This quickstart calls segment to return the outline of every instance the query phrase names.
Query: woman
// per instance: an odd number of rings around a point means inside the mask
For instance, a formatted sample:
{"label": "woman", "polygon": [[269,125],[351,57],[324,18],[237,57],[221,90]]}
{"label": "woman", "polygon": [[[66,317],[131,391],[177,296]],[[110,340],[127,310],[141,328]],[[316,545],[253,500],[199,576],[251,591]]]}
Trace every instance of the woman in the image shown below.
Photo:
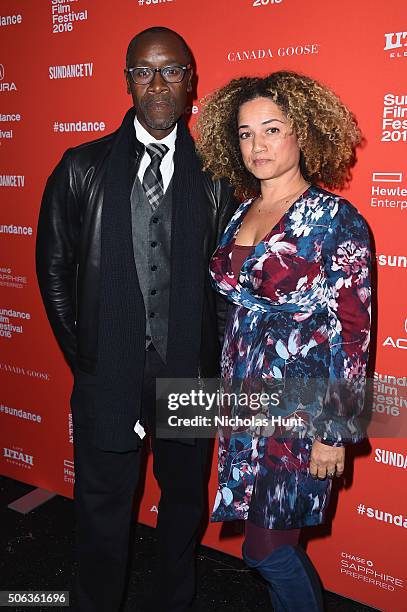
{"label": "woman", "polygon": [[[361,135],[349,111],[330,90],[310,78],[291,72],[277,72],[266,78],[243,78],[231,82],[212,96],[206,104],[198,124],[200,136],[198,147],[206,168],[216,177],[227,177],[245,198],[227,227],[211,262],[211,275],[215,288],[231,302],[226,327],[222,358],[222,389],[250,396],[255,391],[268,392],[270,401],[252,413],[269,419],[222,428],[219,433],[219,486],[212,521],[242,519],[246,520],[243,556],[248,566],[257,568],[268,582],[274,610],[313,612],[323,607],[318,577],[304,552],[297,546],[301,527],[323,523],[333,477],[344,473],[345,444],[355,443],[363,436],[356,416],[362,411],[370,326],[370,256],[368,231],[364,219],[348,201],[320,187],[339,188],[347,182]],[[237,401],[231,406],[222,406],[223,414],[242,415],[242,409]],[[277,416],[296,417],[278,421]],[[270,400],[277,391],[278,402]]]}

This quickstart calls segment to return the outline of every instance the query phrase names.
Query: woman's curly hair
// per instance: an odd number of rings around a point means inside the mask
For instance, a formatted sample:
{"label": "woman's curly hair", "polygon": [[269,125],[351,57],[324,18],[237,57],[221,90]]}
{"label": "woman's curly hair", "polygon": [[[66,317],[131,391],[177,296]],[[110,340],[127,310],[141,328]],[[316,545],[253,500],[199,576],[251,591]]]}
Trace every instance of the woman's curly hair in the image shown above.
{"label": "woman's curly hair", "polygon": [[354,118],[349,110],[330,89],[311,78],[294,72],[280,71],[264,78],[258,77],[245,77],[234,80],[205,99],[204,106],[197,124],[198,138],[197,145],[198,151],[204,162],[204,169],[210,171],[215,179],[226,177],[235,188],[236,193],[244,197],[257,194],[259,190],[259,182],[244,166],[240,152],[237,124],[238,111],[242,104],[260,97],[270,98],[285,114],[296,134],[301,152],[300,162],[302,174],[307,181],[314,184],[320,183],[329,188],[342,188],[350,178],[350,171],[356,160],[356,148],[361,142],[361,134]]}

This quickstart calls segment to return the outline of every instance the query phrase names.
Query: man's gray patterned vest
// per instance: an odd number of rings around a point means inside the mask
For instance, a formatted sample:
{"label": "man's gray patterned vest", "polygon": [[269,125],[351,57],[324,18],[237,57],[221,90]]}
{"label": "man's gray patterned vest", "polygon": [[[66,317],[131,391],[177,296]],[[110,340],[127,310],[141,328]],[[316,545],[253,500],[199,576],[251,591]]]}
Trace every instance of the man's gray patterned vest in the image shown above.
{"label": "man's gray patterned vest", "polygon": [[131,194],[132,232],[134,256],[140,287],[144,301],[146,313],[146,347],[152,343],[162,359],[166,362],[170,281],[171,218],[172,214],[172,180],[168,187],[158,207],[153,212],[140,180],[136,177]]}

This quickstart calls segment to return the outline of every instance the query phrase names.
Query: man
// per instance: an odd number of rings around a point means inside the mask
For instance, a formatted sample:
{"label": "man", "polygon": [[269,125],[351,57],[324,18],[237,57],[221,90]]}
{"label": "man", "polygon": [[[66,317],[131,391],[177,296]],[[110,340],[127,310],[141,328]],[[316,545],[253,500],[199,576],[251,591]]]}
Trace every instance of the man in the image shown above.
{"label": "man", "polygon": [[210,180],[202,171],[193,144],[182,117],[192,85],[192,54],[182,37],[167,28],[151,28],[138,34],[128,46],[125,75],[128,89],[134,103],[117,132],[67,151],[47,182],[41,208],[37,240],[37,274],[49,321],[75,377],[71,402],[74,426],[75,490],[78,566],[76,597],[79,611],[114,612],[119,609],[124,592],[133,494],[138,480],[143,430],[151,432],[155,474],[161,490],[158,519],[159,570],[156,587],[161,599],[153,608],[176,612],[190,609],[195,587],[194,553],[197,532],[203,511],[204,471],[208,446],[205,440],[179,442],[159,439],[154,435],[155,385],[156,377],[216,376],[219,352],[215,298],[208,279],[208,260],[235,205],[229,188]]}

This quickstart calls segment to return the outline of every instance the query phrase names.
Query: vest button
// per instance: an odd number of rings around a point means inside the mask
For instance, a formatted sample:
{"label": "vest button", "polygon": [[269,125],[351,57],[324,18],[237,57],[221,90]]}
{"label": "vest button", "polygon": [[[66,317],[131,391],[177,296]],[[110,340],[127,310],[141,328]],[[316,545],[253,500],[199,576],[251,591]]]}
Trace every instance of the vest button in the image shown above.
{"label": "vest button", "polygon": [[152,241],[151,243],[151,247],[155,248],[156,247],[158,243],[156,241]]}
{"label": "vest button", "polygon": [[154,217],[152,220],[153,223],[156,224],[159,222],[159,218],[158,217]]}
{"label": "vest button", "polygon": [[156,271],[157,270],[157,266],[156,265],[152,265],[151,268],[152,271]]}
{"label": "vest button", "polygon": [[155,316],[155,312],[151,312],[149,316],[151,317],[149,318],[154,318]]}
{"label": "vest button", "polygon": [[155,295],[157,294],[157,290],[156,289],[152,289],[150,292],[151,295]]}

